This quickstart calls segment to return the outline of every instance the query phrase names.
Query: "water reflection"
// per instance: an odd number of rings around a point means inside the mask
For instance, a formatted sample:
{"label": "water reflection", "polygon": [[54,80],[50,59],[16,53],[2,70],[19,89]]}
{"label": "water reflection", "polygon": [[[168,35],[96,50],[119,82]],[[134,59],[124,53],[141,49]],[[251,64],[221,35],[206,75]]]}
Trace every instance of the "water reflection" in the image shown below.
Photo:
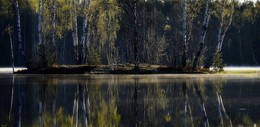
{"label": "water reflection", "polygon": [[48,127],[52,126],[63,127],[116,127],[120,126],[129,127],[142,127],[173,126],[195,127],[200,126],[257,126],[260,122],[260,110],[260,98],[259,88],[260,78],[256,76],[245,77],[237,76],[210,76],[200,75],[196,76],[182,75],[91,75],[2,75],[0,78],[0,96],[1,94],[0,123],[1,126],[27,126]]}

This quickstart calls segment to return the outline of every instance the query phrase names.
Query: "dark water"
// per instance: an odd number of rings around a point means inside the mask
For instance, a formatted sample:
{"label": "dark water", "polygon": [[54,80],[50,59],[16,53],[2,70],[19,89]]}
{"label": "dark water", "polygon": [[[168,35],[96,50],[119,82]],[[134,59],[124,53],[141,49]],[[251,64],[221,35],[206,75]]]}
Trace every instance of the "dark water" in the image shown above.
{"label": "dark water", "polygon": [[9,126],[42,126],[46,127],[55,126],[63,127],[70,126],[113,127],[178,127],[185,126],[189,127],[212,126],[242,126],[249,127],[260,126],[260,79],[259,75],[13,75],[0,75],[0,127]]}

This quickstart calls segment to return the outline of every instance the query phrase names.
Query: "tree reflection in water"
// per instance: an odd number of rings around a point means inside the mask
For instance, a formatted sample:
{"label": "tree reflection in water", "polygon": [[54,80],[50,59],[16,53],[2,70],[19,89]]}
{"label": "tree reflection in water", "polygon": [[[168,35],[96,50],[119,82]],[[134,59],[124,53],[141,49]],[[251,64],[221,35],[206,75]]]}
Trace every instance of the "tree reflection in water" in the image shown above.
{"label": "tree reflection in water", "polygon": [[[0,91],[2,99],[1,103],[0,124],[10,126],[18,126],[21,122],[21,126],[46,127],[54,126],[61,127],[119,127],[117,126],[132,127],[183,126],[191,127],[202,126],[253,126],[259,124],[259,113],[257,109],[260,108],[260,102],[256,100],[247,97],[256,97],[260,95],[257,91],[259,82],[252,82],[248,80],[244,83],[242,79],[240,84],[252,84],[250,85],[236,85],[237,83],[225,77],[210,78],[200,77],[192,78],[194,77],[180,78],[176,77],[144,76],[94,75],[52,75],[38,76],[40,75],[24,76],[19,75],[2,78],[3,79],[9,79],[2,83]],[[243,90],[243,94],[239,94],[239,99],[233,92],[241,93]]]}

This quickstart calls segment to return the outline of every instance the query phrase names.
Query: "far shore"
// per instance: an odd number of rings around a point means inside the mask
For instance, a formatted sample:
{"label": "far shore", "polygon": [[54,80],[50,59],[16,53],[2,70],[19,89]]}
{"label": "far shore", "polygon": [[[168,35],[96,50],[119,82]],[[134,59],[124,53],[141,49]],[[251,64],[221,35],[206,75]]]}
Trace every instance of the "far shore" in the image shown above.
{"label": "far shore", "polygon": [[[27,68],[23,67],[16,67],[14,68],[15,72],[15,74],[203,74],[216,73],[216,72],[211,71],[214,69],[206,70],[192,71],[193,70],[189,68],[185,69],[179,67],[175,68],[166,66],[152,65],[142,65],[139,70],[133,70],[133,66],[127,65],[112,66],[104,65],[97,66],[79,65],[65,65],[61,66],[57,66],[50,68],[44,69],[38,70],[40,69],[32,69],[28,70]],[[233,66],[223,67],[223,71],[217,73],[224,74],[252,74],[257,73],[255,74],[260,74],[260,67],[251,67],[249,66],[245,67]],[[11,67],[0,67],[0,74],[12,74],[12,70],[13,71]]]}

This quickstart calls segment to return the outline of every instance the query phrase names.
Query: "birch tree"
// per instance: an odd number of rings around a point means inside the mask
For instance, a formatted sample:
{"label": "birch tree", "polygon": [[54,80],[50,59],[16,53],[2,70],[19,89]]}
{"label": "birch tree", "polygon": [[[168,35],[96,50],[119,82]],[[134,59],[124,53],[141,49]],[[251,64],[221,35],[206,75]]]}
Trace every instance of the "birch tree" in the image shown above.
{"label": "birch tree", "polygon": [[234,0],[229,1],[223,0],[220,1],[215,4],[220,4],[217,6],[221,8],[220,9],[216,14],[219,19],[218,33],[217,36],[217,45],[214,53],[212,58],[209,59],[210,63],[206,66],[208,67],[212,65],[217,68],[221,68],[223,65],[222,60],[222,56],[221,52],[223,45],[224,40],[227,32],[229,28],[231,25],[233,19],[234,9]]}
{"label": "birch tree", "polygon": [[120,7],[116,0],[108,0],[110,1],[102,0],[91,1],[90,12],[89,21],[90,21],[89,25],[90,35],[86,35],[91,37],[92,38],[86,37],[93,40],[90,41],[94,42],[90,45],[89,41],[88,43],[87,41],[87,46],[91,46],[90,50],[91,49],[95,48],[94,47],[99,50],[93,52],[93,51],[88,52],[89,57],[90,57],[96,52],[98,52],[107,63],[109,64],[113,63],[114,59],[113,61],[115,55],[113,54],[116,50],[115,46],[115,42],[117,38],[117,31],[119,31],[120,27],[119,23],[120,19],[121,8]]}
{"label": "birch tree", "polygon": [[83,5],[83,14],[84,12],[83,21],[83,28],[82,33],[80,46],[81,48],[81,63],[85,63],[87,62],[86,59],[87,54],[89,51],[90,35],[89,37],[90,32],[88,31],[90,31],[89,22],[89,16],[90,8],[91,0],[84,0]]}
{"label": "birch tree", "polygon": [[[129,62],[132,62],[137,70],[139,69],[139,51],[140,39],[139,41],[140,36],[139,29],[140,25],[139,22],[140,18],[140,14],[138,13],[141,9],[141,7],[139,6],[141,3],[141,1],[137,0],[132,0],[134,1],[128,0],[124,0],[122,4],[123,5],[122,9],[124,10],[126,20],[125,27],[124,29],[127,35],[126,35],[128,40],[126,40],[127,42],[125,43],[129,43],[129,47],[126,47],[131,51],[127,51],[130,53],[128,53],[130,58]],[[129,59],[128,57],[127,59]]]}
{"label": "birch tree", "polygon": [[78,30],[77,11],[76,0],[72,0],[72,13],[71,11],[73,18],[73,22],[72,20],[73,24],[72,22],[73,26],[72,32],[73,42],[73,48],[75,60],[75,63],[78,64],[79,60],[78,62],[79,58],[78,45]]}
{"label": "birch tree", "polygon": [[205,39],[207,31],[209,21],[210,17],[209,11],[208,6],[209,8],[209,1],[211,0],[205,0],[206,5],[205,8],[203,19],[203,24],[201,30],[201,34],[199,40],[199,48],[194,59],[193,64],[193,70],[196,69],[199,57],[201,56],[202,51],[204,47]]}
{"label": "birch tree", "polygon": [[18,36],[17,34],[18,38],[18,44],[19,50],[21,54],[24,61],[26,62],[26,58],[25,60],[26,56],[25,58],[25,53],[22,41],[21,31],[21,27],[20,14],[19,4],[17,0],[15,3],[15,8],[16,12],[15,10],[17,18],[16,20],[18,31]]}
{"label": "birch tree", "polygon": [[10,46],[11,60],[12,68],[14,74],[14,56],[13,45],[13,41],[12,36],[13,28],[8,24],[7,28],[6,29],[7,32],[9,36]]}
{"label": "birch tree", "polygon": [[42,4],[41,0],[38,0],[38,24],[37,28],[38,36],[38,44],[41,45],[42,44],[41,31],[41,8]]}
{"label": "birch tree", "polygon": [[182,66],[185,67],[187,63],[186,64],[187,57],[187,53],[186,55],[187,51],[187,13],[186,8],[187,10],[187,4],[186,0],[183,0],[183,34],[182,32],[183,36],[183,42],[182,57]]}

